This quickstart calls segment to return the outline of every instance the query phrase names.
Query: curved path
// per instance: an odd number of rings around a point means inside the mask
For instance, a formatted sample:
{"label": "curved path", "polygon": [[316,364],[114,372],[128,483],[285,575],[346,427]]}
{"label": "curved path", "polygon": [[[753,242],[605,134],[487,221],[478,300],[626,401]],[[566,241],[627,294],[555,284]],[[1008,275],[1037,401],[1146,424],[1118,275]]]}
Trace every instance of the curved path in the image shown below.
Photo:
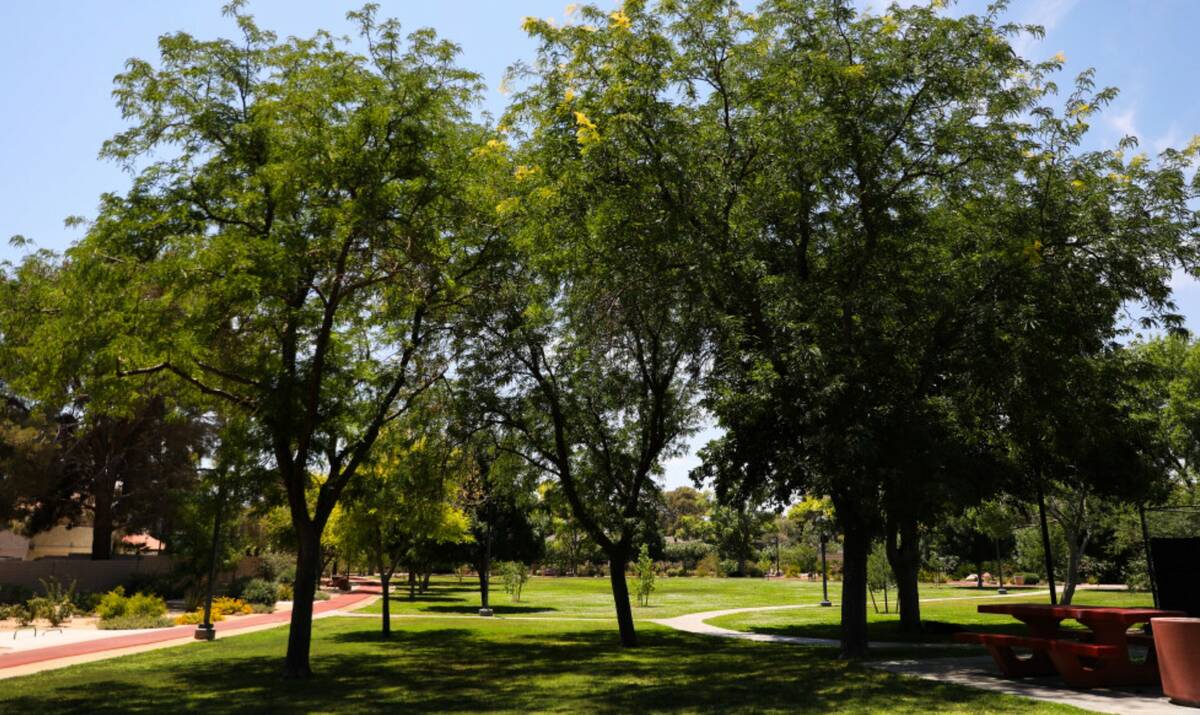
{"label": "curved path", "polygon": [[[728,615],[802,608],[819,608],[819,604],[802,604],[778,606],[738,608],[687,614],[671,618],[650,620],[651,622],[685,632],[722,637],[756,641],[822,646],[840,646],[839,640],[832,639],[766,634],[732,630],[709,624],[708,620]],[[1048,591],[1025,591],[1006,595],[994,594],[983,596],[950,597],[927,599],[921,599],[921,603],[1025,597],[1049,594]],[[900,645],[917,648],[947,648],[947,643],[873,642],[868,645],[873,648]]]}

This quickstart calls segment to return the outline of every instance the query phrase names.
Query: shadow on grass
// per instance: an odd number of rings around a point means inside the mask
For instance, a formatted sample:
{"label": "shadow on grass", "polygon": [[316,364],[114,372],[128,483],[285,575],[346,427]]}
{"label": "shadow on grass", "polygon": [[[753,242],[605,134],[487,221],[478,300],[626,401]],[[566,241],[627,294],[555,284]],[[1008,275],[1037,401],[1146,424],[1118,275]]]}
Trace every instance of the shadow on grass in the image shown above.
{"label": "shadow on grass", "polygon": [[165,650],[7,682],[18,687],[0,690],[0,711],[46,714],[64,712],[110,713],[213,712],[456,712],[529,711],[613,712],[728,710],[829,712],[839,710],[867,711],[994,710],[998,705],[996,695],[942,684],[904,679],[833,659],[830,649],[810,649],[710,638],[660,629],[643,629],[638,649],[620,649],[613,628],[576,629],[559,627],[530,632],[506,623],[495,629],[441,628],[395,631],[389,639],[360,623],[323,623],[315,632],[312,663],[317,676],[309,681],[284,681],[279,675],[286,631],[273,631],[217,642],[215,649],[195,646]]}
{"label": "shadow on grass", "polygon": [[[499,605],[493,604],[489,607],[495,614],[502,615],[529,614],[555,612],[559,609],[551,607],[541,606]],[[469,606],[431,606],[422,610],[427,612],[438,613],[469,614],[477,614],[479,610],[479,605]]]}

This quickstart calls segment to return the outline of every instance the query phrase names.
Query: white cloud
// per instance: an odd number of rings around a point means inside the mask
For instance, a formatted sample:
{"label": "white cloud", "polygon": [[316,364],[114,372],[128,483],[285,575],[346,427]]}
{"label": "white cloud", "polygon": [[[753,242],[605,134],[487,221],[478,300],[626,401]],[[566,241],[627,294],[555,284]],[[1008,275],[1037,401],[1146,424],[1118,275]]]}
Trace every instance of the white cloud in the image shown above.
{"label": "white cloud", "polygon": [[1117,132],[1123,137],[1128,136],[1140,137],[1135,123],[1136,111],[1132,107],[1122,112],[1110,114],[1105,117],[1105,121]]}
{"label": "white cloud", "polygon": [[[1026,4],[1026,10],[1017,16],[1020,23],[1038,25],[1043,27],[1047,37],[1067,17],[1077,4],[1079,0],[1032,0]],[[1035,59],[1032,54],[1042,42],[1030,35],[1021,35],[1013,40],[1013,49],[1019,56]]]}
{"label": "white cloud", "polygon": [[1167,132],[1151,141],[1151,146],[1156,154],[1160,153],[1169,148],[1180,148],[1185,142],[1186,137],[1184,136],[1176,123],[1172,122],[1168,128]]}

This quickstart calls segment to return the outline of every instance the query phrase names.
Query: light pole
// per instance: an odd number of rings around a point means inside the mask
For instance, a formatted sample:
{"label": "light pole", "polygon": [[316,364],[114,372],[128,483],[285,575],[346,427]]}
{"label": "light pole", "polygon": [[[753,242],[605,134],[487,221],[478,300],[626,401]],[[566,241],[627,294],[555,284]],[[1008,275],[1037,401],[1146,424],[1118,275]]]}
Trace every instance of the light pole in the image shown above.
{"label": "light pole", "polygon": [[819,605],[822,607],[829,607],[832,605],[828,597],[828,586],[827,569],[826,550],[827,538],[826,519],[823,515],[818,521],[818,525],[820,529],[820,547],[822,571],[822,580],[823,598]]}
{"label": "light pole", "polygon": [[211,620],[211,615],[216,568],[218,554],[219,536],[224,500],[224,480],[219,480],[218,485],[210,560],[210,567],[205,604],[203,623],[198,625],[194,633],[194,639],[210,641],[215,640],[215,629]]}

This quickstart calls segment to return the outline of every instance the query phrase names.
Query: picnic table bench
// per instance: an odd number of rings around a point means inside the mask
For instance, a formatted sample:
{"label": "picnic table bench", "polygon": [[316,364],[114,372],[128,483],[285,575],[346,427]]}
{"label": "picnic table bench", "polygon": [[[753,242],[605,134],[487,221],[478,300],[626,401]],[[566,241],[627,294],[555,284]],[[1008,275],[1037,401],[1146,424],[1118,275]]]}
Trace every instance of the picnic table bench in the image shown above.
{"label": "picnic table bench", "polygon": [[[979,644],[987,648],[1002,673],[1010,677],[1018,677],[1059,674],[1067,684],[1077,687],[1150,684],[1158,681],[1158,670],[1151,636],[1143,633],[1129,633],[1131,626],[1148,623],[1151,618],[1174,616],[1179,612],[1144,608],[1124,608],[1016,603],[1012,604],[986,604],[978,606],[978,613],[1008,614],[1027,625],[1029,636],[972,632],[956,634],[953,638],[958,642]],[[1138,663],[1130,658],[1129,645],[1148,646],[1146,658]],[[1060,623],[1065,620],[1075,620],[1087,627],[1088,631],[1063,630]],[[1030,651],[1029,657],[1019,657],[1014,649]]]}

